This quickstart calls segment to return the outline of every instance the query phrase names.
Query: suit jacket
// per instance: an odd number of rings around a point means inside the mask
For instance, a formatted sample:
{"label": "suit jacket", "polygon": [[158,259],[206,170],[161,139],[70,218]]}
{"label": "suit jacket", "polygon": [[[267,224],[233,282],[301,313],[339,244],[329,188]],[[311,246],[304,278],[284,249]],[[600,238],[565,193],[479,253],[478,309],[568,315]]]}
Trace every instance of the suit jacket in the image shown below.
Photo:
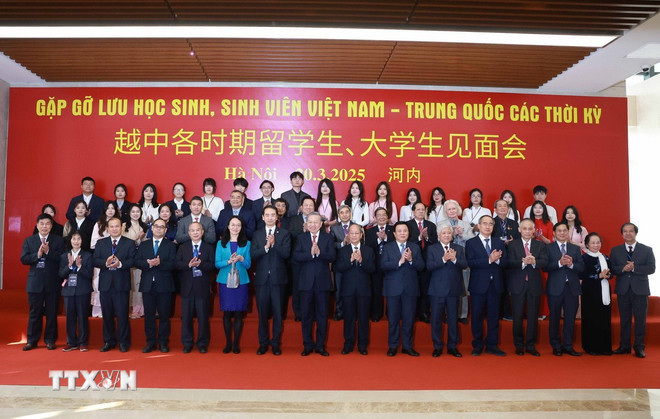
{"label": "suit jacket", "polygon": [[492,236],[498,237],[506,236],[507,239],[512,238],[515,240],[521,238],[519,230],[519,224],[514,220],[507,218],[506,223],[505,231],[503,232],[501,222],[499,217],[495,215],[493,218],[495,224],[493,229]]}
{"label": "suit jacket", "polygon": [[[255,230],[256,222],[254,215],[250,207],[243,206],[239,211],[238,216],[243,221],[245,230],[248,238],[251,240]],[[229,221],[233,216],[233,211],[230,206],[229,209],[225,208],[220,213],[217,220],[215,230],[217,237],[220,238],[228,226]]]}
{"label": "suit jacket", "polygon": [[[262,215],[263,210],[264,206],[264,200],[263,196],[256,200],[252,201],[251,206],[255,219],[255,231],[260,228],[264,227],[265,223],[263,222]],[[271,196],[270,204],[274,206],[275,198]]]}
{"label": "suit jacket", "polygon": [[269,277],[271,278],[271,284],[278,284],[283,285],[288,283],[286,260],[290,257],[291,251],[291,235],[286,229],[274,228],[273,234],[275,239],[274,244],[267,253],[265,249],[266,241],[266,228],[261,228],[255,232],[251,245],[251,259],[256,264],[255,273],[255,284],[258,286],[265,285]]}
{"label": "suit jacket", "polygon": [[507,256],[507,252],[503,241],[498,238],[491,235],[489,243],[491,250],[502,250],[502,256],[499,261],[501,263],[489,263],[489,257],[479,235],[478,235],[466,241],[465,251],[468,264],[470,268],[470,276],[468,290],[478,294],[486,294],[491,280],[494,281],[496,291],[500,293],[504,291],[502,276],[502,271],[507,265],[508,260]]}
{"label": "suit jacket", "polygon": [[[120,209],[120,218],[122,222],[122,223],[129,222],[130,222],[130,208],[134,204],[126,200],[124,200],[124,202]],[[119,206],[116,199],[112,201],[119,207]]]}
{"label": "suit jacket", "polygon": [[79,232],[81,236],[82,240],[81,249],[91,253],[92,252],[91,245],[91,237],[93,233],[93,230],[96,224],[91,221],[89,217],[85,218],[79,228],[74,216],[74,218],[67,222],[68,226],[67,230],[67,234],[64,238],[65,240],[65,244],[70,245],[71,235],[75,232]]}
{"label": "suit jacket", "polygon": [[290,189],[281,194],[281,198],[285,199],[287,201],[289,209],[288,208],[287,216],[292,217],[298,215],[299,208],[304,198],[310,196],[310,195],[301,190],[299,199],[297,199],[294,190]]}
{"label": "suit jacket", "polygon": [[[81,249],[78,256],[81,256],[81,267],[76,269],[77,279],[77,285],[73,287],[66,284],[62,287],[62,296],[78,296],[92,293],[93,289],[92,285],[93,271],[93,254]],[[60,257],[59,274],[60,278],[67,279],[70,273],[74,273],[68,263],[68,256],[72,252],[65,252]]]}
{"label": "suit jacket", "polygon": [[[103,212],[105,203],[103,199],[93,193],[90,202],[88,206],[89,213],[88,217],[93,223],[97,222]],[[84,200],[82,194],[72,198],[66,213],[67,220],[75,218],[74,205],[76,201]]]}
{"label": "suit jacket", "polygon": [[112,255],[112,237],[106,237],[98,240],[94,252],[94,266],[100,268],[99,279],[99,291],[106,292],[112,289],[127,292],[131,290],[131,281],[130,270],[134,265],[136,250],[133,240],[123,237],[118,241],[115,255],[121,263],[121,267],[114,270],[109,270],[106,266],[106,259]]}
{"label": "suit jacket", "polygon": [[317,243],[321,254],[317,257],[312,257],[311,253],[312,241],[311,234],[308,232],[302,234],[296,239],[296,243],[294,247],[293,260],[300,264],[300,268],[299,291],[310,291],[314,289],[315,282],[318,291],[329,291],[332,287],[332,282],[329,264],[335,261],[336,255],[336,250],[331,236],[325,233],[322,230],[318,232]]}
{"label": "suit jacket", "polygon": [[[427,220],[422,220],[422,227],[427,229],[428,237],[424,239],[424,244],[423,255],[426,259],[426,253],[427,247],[433,244],[438,242],[437,228],[435,224]],[[409,229],[409,240],[417,244],[421,249],[422,245],[422,240],[419,240],[420,232],[417,219],[412,219],[407,221],[406,223]]]}
{"label": "suit jacket", "polygon": [[[226,284],[227,282],[227,277],[231,269],[231,264],[227,264],[232,254],[230,241],[229,241],[224,248],[219,240],[216,247],[215,264],[219,271],[216,282]],[[249,283],[249,276],[247,272],[251,265],[251,257],[250,255],[251,243],[249,240],[244,247],[237,247],[236,254],[243,256],[244,260],[235,264],[235,266],[239,273],[239,284],[245,284]]]}
{"label": "suit jacket", "polygon": [[[330,227],[330,234],[333,238],[337,249],[341,249],[344,240],[346,236],[343,229],[343,223],[339,220],[338,223]],[[351,221],[349,221],[348,226],[355,224]]]}
{"label": "suit jacket", "polygon": [[355,262],[351,263],[350,259],[353,252],[353,246],[349,244],[339,249],[335,266],[336,271],[342,273],[341,288],[341,296],[371,296],[371,287],[370,274],[376,271],[376,259],[375,252],[370,247],[363,244],[359,247],[362,257],[362,263]]}
{"label": "suit jacket", "polygon": [[625,244],[617,246],[612,249],[610,257],[612,265],[612,269],[617,278],[615,288],[616,295],[622,295],[628,292],[628,288],[632,288],[633,293],[637,295],[650,295],[649,280],[648,275],[655,273],[655,260],[652,248],[644,245],[638,242],[633,253],[632,258],[635,267],[633,272],[624,272],[623,269],[629,259],[626,246]]}
{"label": "suit jacket", "polygon": [[65,247],[63,237],[51,234],[46,238],[49,245],[49,253],[43,256],[45,261],[45,268],[37,268],[39,260],[38,251],[41,245],[41,240],[38,234],[30,236],[24,240],[20,259],[22,264],[30,266],[27,280],[26,289],[27,293],[51,292],[60,290],[60,283],[59,270],[60,257],[65,251]]}
{"label": "suit jacket", "polygon": [[573,269],[565,266],[559,267],[558,262],[562,256],[559,243],[554,242],[546,245],[548,256],[548,263],[545,271],[549,273],[546,288],[546,294],[553,296],[561,296],[567,277],[572,295],[577,296],[581,294],[581,285],[579,279],[579,275],[584,269],[584,262],[579,247],[568,242],[566,244],[566,253],[573,258]]}
{"label": "suit jacket", "polygon": [[[175,265],[176,251],[176,247],[174,243],[164,238],[160,240],[157,254],[154,254],[154,238],[143,241],[138,247],[135,259],[135,266],[142,270],[139,292],[149,292],[153,289],[157,292],[163,293],[170,292],[174,292],[174,287],[173,272]],[[151,268],[146,260],[155,258],[156,256],[160,256],[160,264]]]}
{"label": "suit jacket", "polygon": [[202,241],[198,250],[198,256],[201,262],[198,269],[202,271],[202,277],[193,277],[193,269],[188,266],[189,262],[193,257],[193,246],[190,240],[187,243],[180,245],[177,251],[175,265],[176,270],[179,271],[178,276],[180,283],[182,297],[201,298],[208,298],[211,293],[211,289],[209,281],[209,274],[214,268],[215,249],[213,245]]}
{"label": "suit jacket", "polygon": [[[203,241],[211,245],[216,244],[216,239],[215,224],[212,218],[203,215],[199,215],[199,221],[202,225],[204,232]],[[194,218],[192,214],[182,218],[179,222],[177,227],[176,240],[178,244],[181,244],[190,241],[188,233],[189,226],[193,223]]]}
{"label": "suit jacket", "polygon": [[165,204],[169,206],[171,210],[172,214],[172,216],[177,222],[183,218],[191,214],[190,205],[190,203],[184,200],[181,205],[181,209],[183,212],[183,217],[179,218],[175,216],[175,210],[178,208],[176,204],[173,199],[171,200],[166,202]]}
{"label": "suit jacket", "polygon": [[420,296],[418,276],[418,272],[425,269],[425,263],[423,259],[420,247],[416,244],[412,242],[407,242],[406,247],[410,248],[412,252],[412,263],[406,262],[399,266],[399,261],[401,257],[401,251],[399,245],[395,240],[387,243],[383,248],[383,252],[380,259],[380,267],[384,274],[383,289],[383,294],[385,297],[404,296]]}
{"label": "suit jacket", "polygon": [[[385,227],[385,232],[387,237],[386,241],[382,243],[378,243],[378,238],[377,233],[379,228],[377,225],[366,230],[365,237],[365,244],[373,249],[376,255],[377,259],[379,259],[381,254],[380,249],[380,244],[383,244],[383,246],[388,243],[395,241],[394,234],[394,230],[391,225],[387,224]],[[377,263],[377,270],[379,266]]]}
{"label": "suit jacket", "polygon": [[520,294],[523,290],[524,285],[527,277],[529,293],[534,296],[539,296],[543,294],[543,287],[542,283],[541,270],[546,268],[548,263],[548,255],[546,245],[539,241],[534,239],[530,239],[530,253],[535,257],[536,261],[535,267],[527,264],[523,270],[522,265],[522,260],[525,256],[524,244],[522,239],[516,239],[508,244],[509,265],[508,276],[508,291],[512,294]]}
{"label": "suit jacket", "polygon": [[304,232],[303,228],[304,222],[302,214],[297,214],[299,215],[292,216],[288,218],[288,230],[292,237],[294,244],[297,237]]}
{"label": "suit jacket", "polygon": [[445,252],[443,245],[439,242],[429,246],[427,250],[426,265],[426,269],[431,273],[428,294],[433,296],[444,297],[448,296],[457,297],[463,294],[463,279],[462,270],[467,267],[467,261],[463,247],[459,245],[451,243],[450,248],[456,251],[456,263],[449,261],[445,262],[443,259]]}

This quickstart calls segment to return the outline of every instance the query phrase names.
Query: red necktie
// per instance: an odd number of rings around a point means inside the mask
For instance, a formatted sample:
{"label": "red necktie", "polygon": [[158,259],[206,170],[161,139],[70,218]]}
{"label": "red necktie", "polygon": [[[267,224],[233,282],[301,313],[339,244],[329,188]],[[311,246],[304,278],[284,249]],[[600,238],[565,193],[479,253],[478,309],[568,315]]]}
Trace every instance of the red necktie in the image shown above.
{"label": "red necktie", "polygon": [[199,217],[195,217],[195,221],[194,219],[195,222],[199,222]]}
{"label": "red necktie", "polygon": [[317,239],[316,235],[314,235],[312,236],[313,242],[314,243],[316,243],[316,237]]}

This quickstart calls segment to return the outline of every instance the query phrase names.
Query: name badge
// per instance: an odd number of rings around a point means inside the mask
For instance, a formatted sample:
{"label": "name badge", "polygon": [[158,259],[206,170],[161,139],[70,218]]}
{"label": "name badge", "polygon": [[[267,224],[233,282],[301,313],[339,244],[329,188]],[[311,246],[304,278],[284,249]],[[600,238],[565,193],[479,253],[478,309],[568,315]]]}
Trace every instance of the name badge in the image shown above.
{"label": "name badge", "polygon": [[192,269],[193,277],[202,277],[203,275],[202,271],[198,268],[197,267],[193,267]]}
{"label": "name badge", "polygon": [[77,285],[77,274],[73,273],[70,273],[68,277],[67,284],[65,284],[69,287],[76,287]]}
{"label": "name badge", "polygon": [[44,269],[46,266],[46,261],[43,257],[39,259],[37,263],[36,268],[40,269]]}

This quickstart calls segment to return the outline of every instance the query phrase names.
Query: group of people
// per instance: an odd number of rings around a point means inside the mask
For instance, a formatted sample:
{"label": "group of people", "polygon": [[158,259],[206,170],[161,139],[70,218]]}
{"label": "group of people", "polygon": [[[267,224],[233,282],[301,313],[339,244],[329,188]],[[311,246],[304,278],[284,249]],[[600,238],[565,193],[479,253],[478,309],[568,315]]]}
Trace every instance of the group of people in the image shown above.
{"label": "group of people", "polygon": [[[431,323],[434,358],[444,350],[443,323],[447,324],[446,353],[460,358],[458,325],[471,317],[472,355],[507,355],[499,347],[499,319],[512,320],[515,354],[540,356],[536,348],[538,320],[549,316],[549,336],[553,355],[582,355],[573,347],[574,325],[581,304],[582,348],[591,355],[632,353],[643,359],[649,289],[648,276],[656,271],[652,249],[636,241],[637,227],[629,222],[620,227],[624,244],[612,248],[611,259],[601,253],[601,237],[586,231],[574,206],[567,206],[559,221],[556,210],[545,203],[547,189],[541,185],[534,187],[534,202],[520,216],[513,191],[505,190],[494,204],[494,212],[483,206],[481,190],[473,189],[464,211],[456,200],[446,199],[443,188],[433,188],[427,207],[417,189],[411,188],[398,215],[388,182],[379,182],[373,203],[366,202],[363,182],[353,181],[343,202],[338,203],[333,183],[328,178],[320,181],[316,199],[302,191],[304,176],[298,172],[290,174],[291,188],[275,200],[273,183],[265,179],[260,185],[261,197],[255,201],[246,198],[247,179],[237,178],[227,203],[215,195],[217,183],[210,177],[203,181],[204,194],[186,201],[184,184],[174,183],[171,200],[159,205],[155,184],[145,184],[139,202],[129,203],[125,184],[115,186],[115,200],[105,201],[94,194],[95,181],[87,176],[81,181],[82,194],[71,199],[64,227],[54,222],[55,208],[47,204],[38,218],[34,234],[25,240],[20,262],[30,266],[27,288],[30,310],[25,351],[35,348],[41,337],[44,313],[46,318],[44,340],[48,349],[55,349],[59,293],[65,299],[67,343],[63,350],[88,350],[90,302],[93,314],[103,318],[103,353],[118,347],[123,353],[131,348],[130,318],[144,317],[146,344],[142,352],[169,352],[170,317],[174,292],[181,295],[183,353],[208,351],[210,303],[216,284],[226,341],[223,353],[240,353],[240,341],[249,299],[249,283],[253,283],[258,318],[259,356],[270,350],[280,356],[282,330],[290,295],[295,319],[302,323],[303,357],[315,352],[328,357],[326,345],[331,296],[334,292],[333,319],[343,322],[344,345],[340,353],[368,354],[370,321],[378,322],[386,312],[388,324],[388,357],[401,353],[420,356],[413,346],[414,320]],[[612,351],[610,281],[615,275],[622,332],[619,347]],[[197,317],[197,339],[194,332],[193,317]]]}

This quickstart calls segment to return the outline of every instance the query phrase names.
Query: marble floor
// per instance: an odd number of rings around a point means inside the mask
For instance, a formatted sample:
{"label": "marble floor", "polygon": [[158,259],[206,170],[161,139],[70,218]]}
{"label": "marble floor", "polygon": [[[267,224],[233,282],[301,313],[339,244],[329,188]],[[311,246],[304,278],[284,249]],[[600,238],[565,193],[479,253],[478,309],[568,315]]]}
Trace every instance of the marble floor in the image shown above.
{"label": "marble floor", "polygon": [[252,390],[200,390],[140,388],[133,390],[68,391],[64,385],[58,392],[47,386],[0,386],[0,418],[100,417],[143,418],[149,417],[168,418],[196,417],[251,418],[286,418],[305,417],[326,418],[367,418],[440,417],[463,418],[481,417],[496,418],[550,418],[567,417],[588,418],[643,418],[660,417],[660,390],[634,389],[578,389],[515,390],[399,391],[292,391]]}

